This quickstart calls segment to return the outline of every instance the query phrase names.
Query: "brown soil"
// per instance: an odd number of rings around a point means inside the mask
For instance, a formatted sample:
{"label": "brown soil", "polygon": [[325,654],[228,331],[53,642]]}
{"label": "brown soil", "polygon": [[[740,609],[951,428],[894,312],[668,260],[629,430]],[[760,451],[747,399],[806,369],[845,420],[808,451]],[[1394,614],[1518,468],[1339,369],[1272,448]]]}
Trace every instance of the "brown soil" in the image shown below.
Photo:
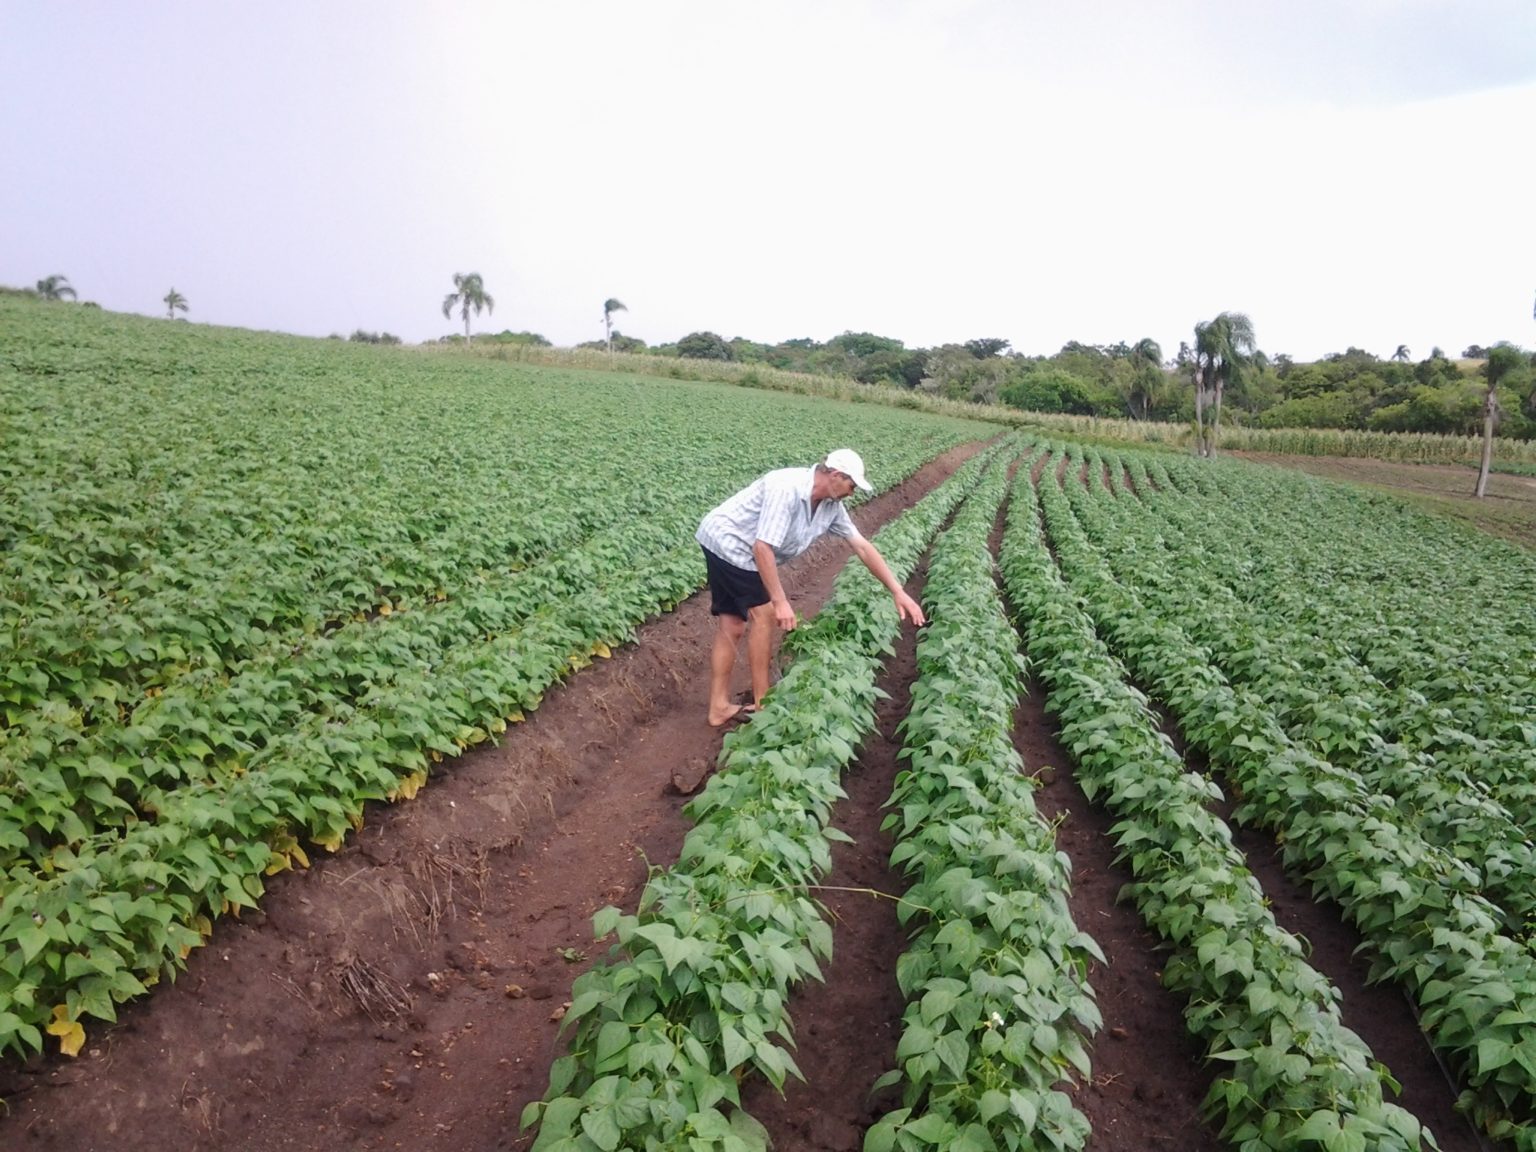
{"label": "brown soil", "polygon": [[[94,1030],[80,1059],[43,1058],[0,1067],[0,1144],[9,1149],[133,1152],[179,1150],[526,1149],[517,1117],[546,1088],[549,1062],[562,1051],[555,1018],[593,952],[590,913],[610,902],[632,910],[650,867],[671,864],[687,830],[677,783],[692,787],[713,765],[722,737],[704,721],[711,622],[703,596],[640,629],[638,641],[575,677],[497,746],[447,764],[414,802],[369,811],[369,825],[337,854],[272,882],[260,913],[223,923],[174,984],[122,1009],[118,1026]],[[868,1084],[892,1064],[902,1008],[893,966],[905,939],[892,901],[850,889],[900,892],[879,820],[897,768],[895,736],[915,669],[910,629],[884,672],[878,725],[849,774],[835,821],[856,843],[838,847],[823,899],[835,916],[835,953],[822,984],[799,989],[791,1006],[808,1086],[791,1083],[782,1097],[758,1083],[744,1097],[784,1150],[858,1150],[864,1129],[892,1098],[869,1099]],[[1113,899],[1127,877],[1113,866],[1107,816],[1084,803],[1035,693],[1020,708],[1015,735],[1029,771],[1042,774],[1039,801],[1074,861],[1073,914],[1111,959],[1091,975],[1106,1022],[1094,1048],[1094,1077],[1075,1094],[1094,1125],[1095,1152],[1220,1146],[1197,1112],[1210,1076],[1183,1027],[1178,1001],[1158,985],[1160,953],[1132,910]],[[867,533],[913,504],[980,446],[955,449],[853,515]],[[785,569],[786,588],[804,616],[822,604],[848,551],[828,541]],[[1332,915],[1305,929],[1317,948],[1349,949],[1349,935]]]}

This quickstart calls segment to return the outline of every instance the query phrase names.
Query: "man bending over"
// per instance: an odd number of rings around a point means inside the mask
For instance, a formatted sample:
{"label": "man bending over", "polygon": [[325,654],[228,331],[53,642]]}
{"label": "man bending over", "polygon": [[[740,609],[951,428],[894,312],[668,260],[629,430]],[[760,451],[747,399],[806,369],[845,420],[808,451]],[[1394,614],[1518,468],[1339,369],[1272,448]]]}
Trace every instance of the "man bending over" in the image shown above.
{"label": "man bending over", "polygon": [[[904,591],[873,544],[859,533],[841,502],[857,488],[871,492],[859,454],[850,449],[838,449],[811,468],[786,468],[769,472],[710,511],[702,521],[695,536],[704,551],[717,630],[712,651],[708,722],[716,727],[745,718],[758,707],[769,689],[769,670],[774,628],[792,631],[798,619],[780,580],[778,566],[801,554],[826,532],[845,539],[870,572],[891,591],[901,620],[920,626],[926,622],[921,606]],[[729,682],[742,636],[748,637],[748,657],[754,704],[737,706],[729,698]]]}

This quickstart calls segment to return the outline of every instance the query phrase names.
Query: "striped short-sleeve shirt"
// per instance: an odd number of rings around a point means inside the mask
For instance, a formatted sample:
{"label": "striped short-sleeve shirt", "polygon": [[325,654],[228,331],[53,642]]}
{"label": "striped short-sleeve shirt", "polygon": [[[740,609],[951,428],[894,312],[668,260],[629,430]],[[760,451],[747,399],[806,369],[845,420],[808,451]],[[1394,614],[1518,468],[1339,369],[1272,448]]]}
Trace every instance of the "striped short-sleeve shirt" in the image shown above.
{"label": "striped short-sleeve shirt", "polygon": [[769,472],[707,513],[696,532],[697,543],[735,567],[756,571],[757,565],[752,549],[758,539],[771,546],[776,560],[781,564],[801,554],[826,532],[852,542],[862,537],[840,501],[824,498],[813,511],[811,502],[814,468],[786,468]]}

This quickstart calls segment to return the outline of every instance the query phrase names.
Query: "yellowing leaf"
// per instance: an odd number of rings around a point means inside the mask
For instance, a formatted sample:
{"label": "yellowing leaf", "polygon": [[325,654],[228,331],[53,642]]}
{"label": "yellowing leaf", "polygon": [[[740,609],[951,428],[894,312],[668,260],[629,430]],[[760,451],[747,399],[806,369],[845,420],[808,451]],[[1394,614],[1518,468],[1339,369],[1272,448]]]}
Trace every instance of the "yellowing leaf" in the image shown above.
{"label": "yellowing leaf", "polygon": [[45,1029],[49,1034],[59,1037],[61,1054],[72,1057],[76,1056],[83,1046],[86,1038],[83,1026],[78,1022],[69,1019],[69,1008],[62,1004],[54,1007],[51,1020]]}
{"label": "yellowing leaf", "polygon": [[381,603],[378,610],[379,616],[391,616],[394,610],[390,602],[386,600]]}
{"label": "yellowing leaf", "polygon": [[428,774],[425,769],[420,769],[400,780],[395,789],[386,796],[390,801],[407,800],[413,799],[422,786],[427,782]]}
{"label": "yellowing leaf", "polygon": [[205,914],[199,914],[194,916],[191,922],[191,927],[195,930],[205,939],[211,936],[213,928],[210,920]]}
{"label": "yellowing leaf", "polygon": [[592,653],[600,658],[607,659],[611,658],[612,653],[610,648],[606,643],[598,642],[592,649]]}
{"label": "yellowing leaf", "polygon": [[344,841],[344,832],[330,834],[315,838],[315,843],[329,852],[335,852],[340,849]]}

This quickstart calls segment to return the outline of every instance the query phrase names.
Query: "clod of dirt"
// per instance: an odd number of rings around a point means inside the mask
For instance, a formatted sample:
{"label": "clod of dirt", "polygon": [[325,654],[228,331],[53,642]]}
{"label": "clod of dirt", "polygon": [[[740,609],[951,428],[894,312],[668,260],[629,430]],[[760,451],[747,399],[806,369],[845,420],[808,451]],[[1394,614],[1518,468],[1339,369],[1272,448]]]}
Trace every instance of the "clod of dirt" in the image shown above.
{"label": "clod of dirt", "polygon": [[380,840],[376,839],[367,841],[358,846],[358,855],[377,868],[395,862],[395,846]]}
{"label": "clod of dirt", "polygon": [[341,1120],[349,1126],[355,1128],[365,1125],[380,1127],[387,1126],[397,1118],[398,1114],[393,1108],[374,1107],[360,1101],[351,1101],[341,1107],[339,1114]]}
{"label": "clod of dirt", "polygon": [[505,986],[504,992],[507,997],[513,999],[520,999],[525,997],[527,993],[521,985],[514,983]]}
{"label": "clod of dirt", "polygon": [[407,1070],[396,1074],[390,1084],[390,1090],[397,1099],[404,1101],[410,1100],[415,1091],[416,1083],[414,1075]]}
{"label": "clod of dirt", "polygon": [[691,795],[701,787],[710,770],[710,763],[702,757],[695,757],[672,769],[668,791],[675,794]]}

